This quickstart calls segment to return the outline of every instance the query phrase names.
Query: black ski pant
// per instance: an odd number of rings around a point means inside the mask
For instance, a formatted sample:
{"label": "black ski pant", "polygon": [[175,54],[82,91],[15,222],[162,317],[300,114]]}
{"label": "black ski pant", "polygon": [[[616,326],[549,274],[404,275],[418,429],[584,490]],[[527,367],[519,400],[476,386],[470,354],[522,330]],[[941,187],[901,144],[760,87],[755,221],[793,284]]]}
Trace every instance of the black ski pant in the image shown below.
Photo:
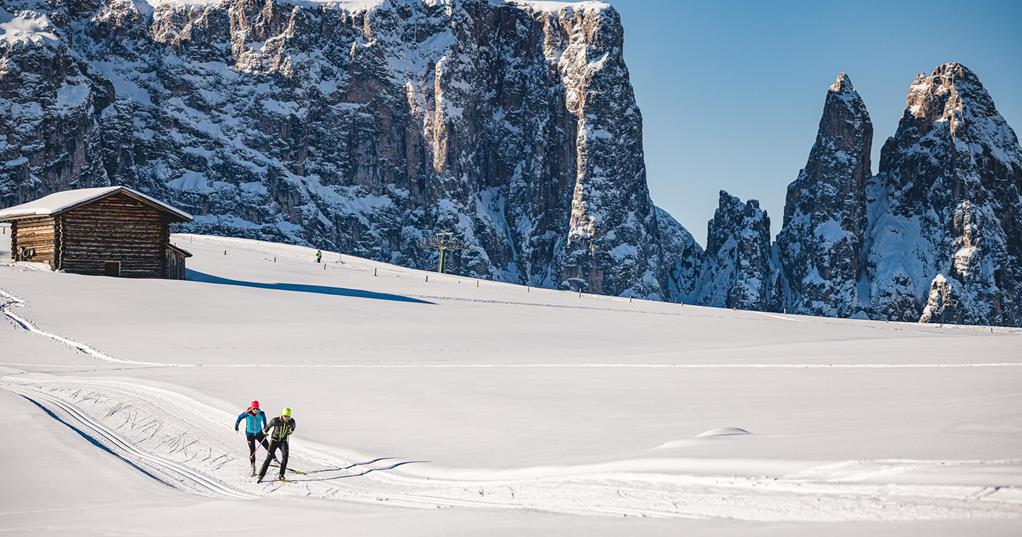
{"label": "black ski pant", "polygon": [[254,465],[256,458],[256,442],[259,442],[268,452],[269,448],[269,443],[265,440],[266,436],[263,432],[253,434],[251,433],[246,433],[246,438],[250,452],[250,460]]}
{"label": "black ski pant", "polygon": [[285,473],[289,456],[289,445],[287,440],[279,441],[274,439],[270,444],[266,458],[262,466],[259,475],[260,480],[265,476],[271,461],[275,458],[275,454],[279,447],[282,454],[280,462],[280,470],[279,474],[282,478]]}

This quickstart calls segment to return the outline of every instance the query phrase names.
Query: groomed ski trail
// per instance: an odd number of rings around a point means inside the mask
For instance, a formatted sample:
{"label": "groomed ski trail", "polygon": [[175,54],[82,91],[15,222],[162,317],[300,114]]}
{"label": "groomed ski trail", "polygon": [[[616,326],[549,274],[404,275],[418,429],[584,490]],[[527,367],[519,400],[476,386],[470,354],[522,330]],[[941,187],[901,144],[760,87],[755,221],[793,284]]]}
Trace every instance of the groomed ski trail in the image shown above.
{"label": "groomed ski trail", "polygon": [[4,388],[46,408],[56,416],[60,414],[66,417],[71,423],[66,423],[75,429],[83,432],[122,458],[150,471],[152,476],[169,485],[194,493],[215,498],[242,499],[255,499],[256,495],[240,491],[185,465],[160,456],[151,454],[137,447],[130,441],[122,437],[109,427],[90,417],[73,406],[40,390],[21,386],[6,385]]}
{"label": "groomed ski trail", "polygon": [[[444,470],[431,469],[429,475],[412,475],[398,470],[413,464],[413,460],[383,458],[360,463],[332,454],[329,448],[294,439],[291,458],[310,474],[279,482],[253,483],[243,441],[229,430],[231,415],[169,390],[127,382],[79,378],[27,378],[21,375],[0,378],[4,388],[29,398],[85,427],[104,445],[184,491],[221,498],[249,498],[264,495],[295,495],[366,503],[432,508],[456,507],[498,509],[525,509],[581,515],[699,518],[735,518],[749,520],[827,521],[840,520],[933,520],[979,518],[1022,518],[1022,494],[1012,486],[995,489],[983,486],[870,484],[842,481],[824,465],[802,475],[751,477],[685,475],[613,470],[614,464],[549,469],[528,477],[530,469],[503,471],[468,470],[482,479],[448,479]],[[948,465],[956,461],[902,461],[908,465]],[[839,469],[869,461],[852,461],[833,466]],[[524,477],[496,477],[520,472]],[[885,461],[888,470],[899,461]],[[999,461],[1010,465],[1021,461]]]}
{"label": "groomed ski trail", "polygon": [[[433,468],[415,471],[415,460],[381,458],[361,463],[333,454],[332,448],[295,440],[292,460],[315,475],[257,485],[252,479],[243,441],[227,428],[234,416],[172,391],[141,384],[92,378],[18,376],[0,377],[0,385],[80,425],[100,444],[177,488],[205,496],[237,499],[271,495],[292,495],[421,508],[451,508],[524,509],[583,515],[698,518],[732,518],[763,521],[934,520],[981,518],[1022,519],[1022,492],[1016,487],[855,483],[845,481],[828,469],[875,463],[880,461],[847,461],[819,466],[799,474],[745,477],[636,471],[623,461],[594,465],[497,471],[464,469],[455,471]],[[138,367],[207,367],[200,364],[151,363],[115,358],[87,345],[40,328],[10,309],[24,306],[24,301],[0,289],[0,311],[21,328],[103,361]],[[464,364],[437,363],[425,367],[807,367],[900,367],[896,364]],[[888,471],[909,465],[947,466],[957,461],[914,461],[906,463],[883,461]],[[902,364],[907,367],[989,367],[1022,366],[1022,364]],[[411,364],[332,364],[323,367],[423,367]],[[978,461],[982,464],[1022,464],[1018,461]]]}

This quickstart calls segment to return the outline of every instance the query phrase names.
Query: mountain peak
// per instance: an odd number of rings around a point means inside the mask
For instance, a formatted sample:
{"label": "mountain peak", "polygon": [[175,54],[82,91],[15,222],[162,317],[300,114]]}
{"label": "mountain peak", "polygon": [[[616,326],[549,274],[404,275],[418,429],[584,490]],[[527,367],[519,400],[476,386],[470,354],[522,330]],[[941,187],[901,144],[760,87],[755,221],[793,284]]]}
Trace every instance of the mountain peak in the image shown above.
{"label": "mountain peak", "polygon": [[962,64],[957,62],[948,62],[934,68],[931,76],[938,77],[938,76],[945,77],[955,80],[958,79],[965,79],[978,80],[977,75],[972,71]]}
{"label": "mountain peak", "polygon": [[851,80],[844,72],[840,72],[837,76],[834,83],[829,88],[830,93],[851,93],[855,91]]}

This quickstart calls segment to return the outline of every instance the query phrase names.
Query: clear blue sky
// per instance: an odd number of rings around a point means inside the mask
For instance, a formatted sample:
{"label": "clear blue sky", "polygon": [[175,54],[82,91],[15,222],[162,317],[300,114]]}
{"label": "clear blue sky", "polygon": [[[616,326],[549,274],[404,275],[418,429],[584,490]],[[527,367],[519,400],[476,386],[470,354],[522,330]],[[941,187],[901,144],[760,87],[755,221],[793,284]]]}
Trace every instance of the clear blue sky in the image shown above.
{"label": "clear blue sky", "polygon": [[1017,132],[1022,132],[1022,1],[769,1],[606,0],[620,12],[625,28],[625,55],[644,122],[644,149],[652,199],[681,222],[705,246],[706,224],[716,207],[720,188],[744,199],[758,199],[770,215],[775,234],[782,220],[785,189],[803,166],[814,141],[826,90],[839,71],[847,72],[868,107],[874,127],[873,169],[875,173],[883,141],[895,132],[909,84],[917,73],[926,72],[947,61],[959,61],[977,73],[1005,118]]}

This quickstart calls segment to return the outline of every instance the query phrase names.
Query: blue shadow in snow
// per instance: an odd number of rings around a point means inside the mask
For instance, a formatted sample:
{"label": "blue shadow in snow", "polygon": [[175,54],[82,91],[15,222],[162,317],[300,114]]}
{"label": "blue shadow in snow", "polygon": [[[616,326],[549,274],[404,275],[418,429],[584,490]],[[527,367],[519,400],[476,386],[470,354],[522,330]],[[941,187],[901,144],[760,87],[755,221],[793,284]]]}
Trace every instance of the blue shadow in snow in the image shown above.
{"label": "blue shadow in snow", "polygon": [[130,460],[118,454],[95,438],[69,422],[59,417],[52,411],[35,400],[24,395],[18,394],[19,395],[39,408],[51,418],[66,426],[96,447],[104,451],[126,463],[143,474],[169,487],[173,486],[139,466]]}
{"label": "blue shadow in snow", "polygon": [[246,287],[261,289],[297,292],[370,299],[423,304],[434,304],[432,302],[402,295],[376,292],[358,289],[307,284],[275,283],[264,283],[230,279],[217,276],[189,269],[186,269],[186,280],[205,283]]}

